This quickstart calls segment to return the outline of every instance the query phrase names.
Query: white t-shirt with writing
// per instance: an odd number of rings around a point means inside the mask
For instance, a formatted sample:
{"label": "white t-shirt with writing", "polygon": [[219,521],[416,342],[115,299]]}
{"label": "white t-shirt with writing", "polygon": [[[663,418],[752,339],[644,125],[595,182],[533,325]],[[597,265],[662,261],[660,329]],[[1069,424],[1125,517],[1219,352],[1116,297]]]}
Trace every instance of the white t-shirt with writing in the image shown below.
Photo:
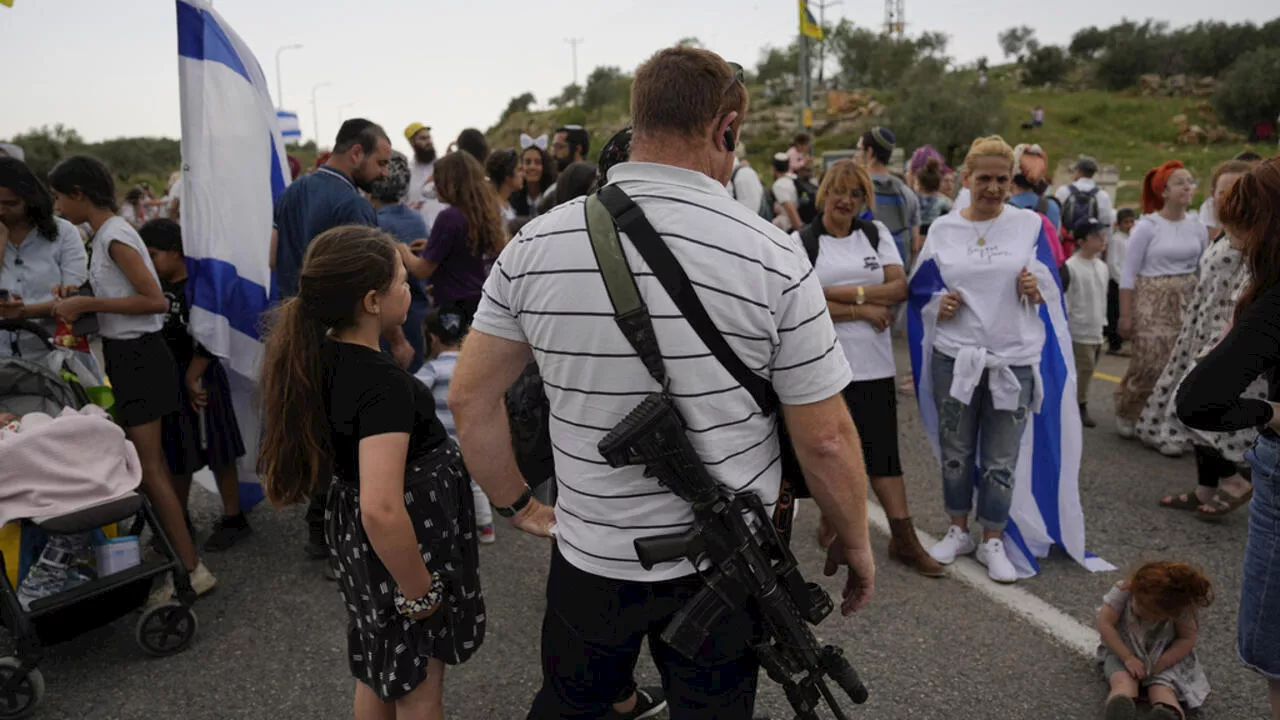
{"label": "white t-shirt with writing", "polygon": [[[112,244],[123,243],[138,253],[151,275],[159,281],[150,256],[140,236],[124,217],[117,215],[107,220],[93,237],[89,276],[94,295],[100,298],[123,298],[137,295],[138,291],[112,259],[109,252]],[[130,339],[161,330],[164,323],[164,313],[144,315],[126,315],[111,313],[98,313],[99,330],[103,337],[114,339]]]}
{"label": "white t-shirt with writing", "polygon": [[[852,286],[871,287],[884,284],[886,266],[903,266],[903,261],[885,224],[875,221],[880,240],[877,248],[873,249],[869,240],[862,232],[856,231],[848,237],[836,238],[824,233],[819,240],[819,251],[814,270],[822,287]],[[878,332],[874,326],[864,320],[835,322],[836,334],[853,373],[853,381],[875,380],[896,376],[896,369],[891,336],[889,331]]]}
{"label": "white t-shirt with writing", "polygon": [[1085,344],[1101,344],[1104,339],[1103,330],[1106,323],[1107,289],[1110,272],[1106,262],[1097,257],[1086,259],[1077,253],[1067,260],[1065,264],[1071,277],[1065,296],[1068,324],[1073,341]]}
{"label": "white t-shirt with writing", "polygon": [[1018,278],[1023,268],[1032,269],[1040,236],[1044,231],[1041,216],[1033,211],[1006,206],[995,220],[975,223],[954,212],[942,217],[931,226],[928,241],[947,291],[960,293],[964,300],[952,319],[937,322],[935,346],[946,355],[954,357],[965,347],[979,347],[1011,365],[1037,364],[1045,339],[1045,329],[1037,305],[1029,304],[1018,293]]}
{"label": "white t-shirt with writing", "polygon": [[[576,199],[532,220],[505,246],[486,282],[472,330],[529,345],[540,370],[550,407],[550,431],[557,482],[557,545],[567,561],[584,572],[620,580],[655,582],[687,576],[694,570],[688,561],[672,561],[646,570],[638,563],[633,540],[687,529],[694,519],[691,506],[634,465],[612,469],[599,453],[599,442],[649,394],[660,389],[619,329],[586,229],[582,199]],[[732,199],[723,185],[704,174],[665,165],[629,161],[610,169],[608,180],[631,196],[682,267],[711,320],[743,363],[771,383],[783,404],[807,404],[839,395],[852,376],[838,343],[821,289],[803,250],[786,235]],[[669,391],[687,425],[689,441],[714,478],[734,492],[754,492],[769,509],[777,502],[781,476],[776,417],[763,415],[753,399],[718,362],[686,320],[624,232],[622,246],[642,297],[647,305],[669,380]]]}

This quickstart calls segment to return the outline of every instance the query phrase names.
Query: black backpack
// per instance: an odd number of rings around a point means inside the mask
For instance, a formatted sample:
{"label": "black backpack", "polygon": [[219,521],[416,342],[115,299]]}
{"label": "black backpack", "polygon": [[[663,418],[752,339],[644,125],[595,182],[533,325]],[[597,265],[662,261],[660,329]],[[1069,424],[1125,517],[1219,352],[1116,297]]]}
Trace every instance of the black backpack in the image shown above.
{"label": "black backpack", "polygon": [[[804,227],[800,232],[802,242],[811,264],[816,264],[816,260],[819,254],[820,244],[820,238],[823,233],[821,214],[817,214],[813,221]],[[855,218],[852,225],[853,232],[861,231],[867,238],[873,250],[878,252],[880,241],[878,230],[874,222],[864,220],[860,218]]]}
{"label": "black backpack", "polygon": [[1099,218],[1099,211],[1097,197],[1100,188],[1095,186],[1092,190],[1084,191],[1073,184],[1068,187],[1070,193],[1062,209],[1062,228],[1064,233],[1073,237],[1075,228],[1086,218]]}
{"label": "black backpack", "polygon": [[818,212],[816,200],[818,192],[818,186],[798,177],[793,179],[797,192],[797,212],[802,223],[811,224],[817,216]]}

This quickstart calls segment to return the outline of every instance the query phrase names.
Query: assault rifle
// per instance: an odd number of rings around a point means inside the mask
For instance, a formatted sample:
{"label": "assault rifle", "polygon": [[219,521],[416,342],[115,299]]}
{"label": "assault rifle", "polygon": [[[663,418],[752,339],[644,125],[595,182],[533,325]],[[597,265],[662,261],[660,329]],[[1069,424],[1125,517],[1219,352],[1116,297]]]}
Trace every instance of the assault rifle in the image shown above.
{"label": "assault rifle", "polygon": [[868,693],[841,649],[832,645],[821,646],[808,626],[820,623],[833,609],[833,601],[819,585],[805,581],[788,546],[780,539],[756,494],[735,494],[708,473],[685,434],[685,423],[667,393],[651,393],[599,443],[599,452],[613,468],[643,464],[646,473],[693,506],[695,521],[686,532],[637,539],[633,542],[641,563],[647,570],[659,563],[686,558],[696,567],[706,586],[677,613],[660,637],[687,658],[695,659],[716,622],[727,613],[749,607],[762,623],[764,631],[752,648],[770,678],[782,686],[798,720],[818,720],[817,707],[824,700],[838,720],[847,719],[824,679],[830,676],[857,705],[866,701]]}

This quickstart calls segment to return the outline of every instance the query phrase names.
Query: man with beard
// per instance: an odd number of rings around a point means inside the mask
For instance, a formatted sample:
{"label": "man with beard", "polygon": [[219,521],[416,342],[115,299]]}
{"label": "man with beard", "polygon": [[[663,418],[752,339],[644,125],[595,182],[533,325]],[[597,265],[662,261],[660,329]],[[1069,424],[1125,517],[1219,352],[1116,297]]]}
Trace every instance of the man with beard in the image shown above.
{"label": "man with beard", "polygon": [[[346,225],[378,226],[377,215],[371,203],[361,195],[360,190],[369,192],[374,182],[385,175],[391,159],[391,145],[383,129],[367,119],[349,119],[341,125],[329,159],[315,171],[294,181],[275,202],[270,265],[275,272],[278,295],[282,300],[297,295],[302,261],[310,242],[318,235],[335,227]],[[305,550],[314,559],[328,559],[328,551],[323,531],[325,486],[313,495],[307,514],[309,534]],[[403,368],[413,361],[414,351],[398,325],[383,338],[389,343],[392,355]]]}
{"label": "man with beard", "polygon": [[552,146],[552,155],[556,159],[559,171],[563,173],[573,162],[584,162],[589,151],[590,137],[588,131],[580,125],[567,125],[557,129]]}
{"label": "man with beard", "polygon": [[431,128],[415,121],[406,127],[404,133],[413,150],[413,157],[410,163],[410,179],[405,204],[422,215],[429,232],[437,215],[446,206],[437,199],[433,182],[434,165],[437,155],[431,134]]}

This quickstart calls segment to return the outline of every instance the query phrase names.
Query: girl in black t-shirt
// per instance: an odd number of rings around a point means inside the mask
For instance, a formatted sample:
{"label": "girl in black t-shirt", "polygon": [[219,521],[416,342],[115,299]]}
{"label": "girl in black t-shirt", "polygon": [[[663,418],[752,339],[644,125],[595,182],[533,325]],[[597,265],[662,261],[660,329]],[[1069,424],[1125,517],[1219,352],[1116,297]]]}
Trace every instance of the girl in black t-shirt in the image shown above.
{"label": "girl in black t-shirt", "polygon": [[394,239],[375,228],[345,226],[320,234],[308,248],[300,274],[298,295],[281,304],[267,337],[261,382],[265,418],[260,460],[267,496],[276,504],[304,502],[318,486],[329,484],[325,534],[348,613],[349,667],[356,678],[355,715],[358,720],[396,716],[442,718],[443,665],[463,663],[479,648],[484,636],[484,609],[478,574],[478,550],[470,481],[458,451],[436,416],[433,394],[378,349],[381,333],[404,322],[410,303],[407,273]]}

